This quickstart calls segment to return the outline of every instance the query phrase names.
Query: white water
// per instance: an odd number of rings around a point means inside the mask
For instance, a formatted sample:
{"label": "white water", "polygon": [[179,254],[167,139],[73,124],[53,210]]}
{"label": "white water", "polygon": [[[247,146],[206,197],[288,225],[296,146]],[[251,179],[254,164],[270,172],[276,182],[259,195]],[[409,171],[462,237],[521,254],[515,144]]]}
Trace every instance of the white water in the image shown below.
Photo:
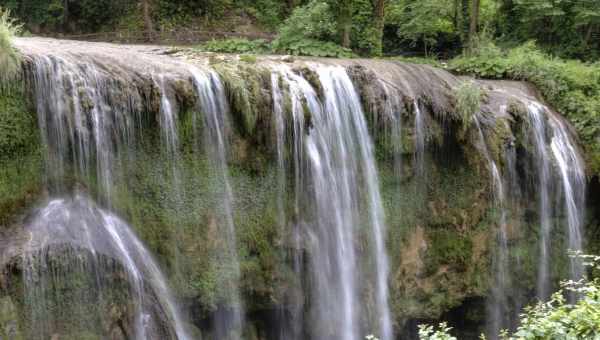
{"label": "white water", "polygon": [[494,199],[495,205],[499,215],[498,220],[498,229],[496,238],[497,246],[496,251],[492,258],[492,267],[494,275],[494,281],[491,287],[491,300],[488,306],[489,312],[488,333],[494,340],[502,329],[506,329],[510,327],[510,319],[508,302],[507,297],[509,293],[509,276],[508,263],[509,259],[508,254],[507,217],[505,189],[501,174],[495,161],[492,157],[490,153],[482,130],[479,116],[475,114],[473,121],[476,127],[481,151],[488,164],[491,177],[491,181],[495,195]]}
{"label": "white water", "polygon": [[548,145],[546,136],[545,121],[546,118],[542,107],[534,103],[528,106],[528,113],[531,125],[534,143],[536,150],[536,164],[539,181],[539,208],[540,230],[540,258],[538,266],[538,275],[537,294],[539,299],[543,301],[549,298],[550,292],[550,244],[552,227],[551,220],[551,207],[550,198],[551,188],[550,159],[547,151]]}
{"label": "white water", "polygon": [[[119,86],[126,86],[93,64],[71,60],[70,57],[45,57],[33,57],[33,84],[39,123],[45,154],[48,184],[52,195],[70,194],[74,190],[65,185],[65,179],[73,173],[81,180],[95,180],[102,200],[106,206],[111,207],[115,180],[116,176],[123,176],[121,162],[126,161],[134,140],[141,97],[137,91],[114,91]],[[182,320],[170,294],[165,280],[158,267],[142,244],[124,222],[108,211],[100,209],[88,198],[76,194],[72,199],[54,199],[41,212],[30,227],[31,238],[26,247],[24,276],[26,283],[26,295],[42,291],[38,284],[44,285],[51,280],[68,280],[68,277],[45,277],[46,258],[39,255],[50,250],[46,247],[61,245],[86,249],[95,256],[99,253],[105,256],[116,258],[127,271],[128,280],[134,291],[135,305],[135,338],[140,340],[152,337],[148,330],[159,326],[148,326],[151,308],[144,298],[149,288],[167,317],[167,325],[172,327],[177,339],[188,339]],[[29,304],[34,308],[41,308],[43,314],[52,315],[51,311],[44,310],[48,296],[38,296]],[[46,323],[35,336],[42,336],[50,326]],[[162,105],[164,116],[173,115],[168,106]],[[101,278],[104,273],[100,271],[96,274]],[[95,164],[95,171],[89,168]],[[123,73],[124,82],[128,77]]]}
{"label": "white water", "polygon": [[77,64],[65,58],[47,56],[34,58],[34,84],[39,124],[46,153],[47,174],[50,188],[56,191],[62,190],[60,181],[69,170],[71,157],[79,175],[85,178],[91,175],[90,165],[96,164],[96,180],[105,202],[110,205],[113,188],[114,178],[121,175],[117,166],[120,156],[126,156],[128,146],[134,141],[135,119],[137,112],[133,109],[141,100],[137,92],[126,93],[128,103],[120,103],[124,106],[111,105],[116,93],[111,91],[111,78],[92,64]]}
{"label": "white water", "polygon": [[421,181],[425,180],[423,176],[425,172],[424,168],[425,146],[425,125],[424,118],[421,107],[417,100],[415,100],[413,105],[414,109],[415,119],[415,138],[415,170],[416,174]]}
{"label": "white water", "polygon": [[[98,264],[100,255],[116,259],[126,271],[133,295],[135,322],[135,338],[141,340],[159,337],[155,332],[160,322],[152,318],[166,312],[167,323],[172,325],[177,339],[190,339],[186,332],[181,318],[167,287],[166,282],[157,265],[148,252],[126,223],[110,212],[99,208],[87,197],[77,194],[73,198],[52,200],[37,213],[26,229],[29,234],[29,241],[25,244],[23,273],[26,289],[25,296],[31,309],[32,319],[31,329],[37,332],[31,336],[45,340],[51,335],[51,324],[47,318],[52,318],[52,311],[45,308],[53,296],[44,294],[49,285],[68,278],[56,276],[46,270],[52,266],[51,258],[47,256],[47,252],[61,246],[68,246],[77,251],[88,250],[93,258],[92,263],[82,262],[85,267],[96,263],[95,272],[99,281],[105,280],[111,275],[107,272],[110,268]],[[152,294],[152,301],[147,299],[148,294]],[[159,306],[154,305],[154,299],[159,302]]]}
{"label": "white water", "polygon": [[[306,146],[314,187],[314,197],[316,205],[316,225],[312,259],[316,286],[313,291],[316,295],[318,328],[332,336],[346,340],[359,339],[358,318],[361,312],[358,288],[358,281],[360,273],[355,246],[361,222],[361,211],[366,212],[368,217],[369,235],[373,242],[373,254],[376,267],[375,271],[376,319],[378,324],[379,338],[387,340],[392,336],[387,287],[388,263],[385,247],[385,227],[371,141],[358,96],[350,79],[342,67],[316,66],[315,71],[318,75],[324,91],[323,111],[312,112],[312,127],[306,140]],[[366,196],[360,197],[363,189]]]}
{"label": "white water", "polygon": [[[585,204],[585,172],[583,163],[564,123],[545,107],[535,102],[528,102],[528,108],[529,117],[537,153],[537,167],[540,187],[539,196],[539,210],[541,229],[539,272],[538,277],[538,297],[543,300],[549,297],[551,285],[550,260],[550,246],[552,227],[551,217],[558,215],[553,211],[551,202],[558,200],[556,195],[563,195],[563,206],[567,216],[566,233],[568,238],[565,250],[582,251],[582,221]],[[579,281],[583,276],[583,268],[579,259],[570,259],[570,279]],[[553,188],[551,184],[557,181],[558,187]],[[557,167],[552,167],[552,160]]]}
{"label": "white water", "polygon": [[[232,305],[232,315],[216,315],[217,331],[224,330],[227,334],[220,334],[234,340],[240,338],[244,320],[244,309],[239,289],[240,273],[235,226],[233,218],[233,193],[230,182],[227,161],[227,132],[229,128],[227,119],[229,110],[224,88],[217,74],[213,71],[205,71],[195,68],[191,68],[195,89],[199,99],[198,112],[203,113],[202,122],[205,149],[214,170],[223,185],[220,194],[222,213],[219,222],[223,224],[226,245],[225,254],[220,254],[233,270],[231,282],[222,282],[229,287],[229,301]],[[226,263],[214,263],[220,267]]]}

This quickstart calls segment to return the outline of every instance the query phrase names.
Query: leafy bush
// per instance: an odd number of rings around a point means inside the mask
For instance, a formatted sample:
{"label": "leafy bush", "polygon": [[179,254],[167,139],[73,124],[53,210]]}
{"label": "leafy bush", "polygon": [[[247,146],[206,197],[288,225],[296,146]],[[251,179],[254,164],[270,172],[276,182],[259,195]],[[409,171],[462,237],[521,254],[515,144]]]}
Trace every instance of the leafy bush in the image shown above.
{"label": "leafy bush", "polygon": [[205,51],[223,53],[231,53],[242,54],[246,53],[257,54],[266,53],[270,51],[269,45],[266,41],[261,39],[252,41],[244,38],[229,38],[231,39],[217,40],[213,40],[199,46],[198,49]]}
{"label": "leafy bush", "polygon": [[567,61],[547,55],[539,50],[534,43],[528,43],[510,50],[502,50],[489,42],[466,55],[456,58],[450,62],[450,69],[458,73],[472,75],[483,78],[524,80],[535,84],[543,96],[553,107],[566,116],[576,129],[588,156],[592,171],[600,174],[600,126],[598,122],[600,115],[600,63],[593,64],[576,61]]}
{"label": "leafy bush", "polygon": [[21,31],[21,25],[17,24],[10,16],[10,11],[0,8],[0,90],[4,90],[20,75],[20,64],[21,60],[18,52],[12,45],[13,38]]}
{"label": "leafy bush", "polygon": [[[534,306],[525,309],[525,313],[521,315],[520,325],[513,335],[509,335],[505,330],[500,336],[502,340],[533,340],[556,339],[574,340],[579,339],[600,339],[600,276],[591,280],[578,282],[569,281],[563,284],[563,289],[555,293],[549,302],[541,302]],[[448,333],[450,329],[445,324],[441,324],[439,330],[435,331],[432,326],[420,325],[419,330],[420,340],[457,340]],[[585,264],[596,271],[600,270],[600,256],[582,255],[574,255],[583,259]],[[580,298],[575,304],[568,303],[564,296],[568,294],[577,294]]]}
{"label": "leafy bush", "polygon": [[350,57],[354,55],[351,50],[340,46],[332,41],[335,41],[336,27],[336,20],[331,11],[329,4],[323,1],[313,0],[306,5],[296,8],[290,16],[279,29],[278,36],[272,45],[273,51],[299,55],[304,55],[322,57]]}
{"label": "leafy bush", "polygon": [[354,57],[353,52],[349,49],[341,47],[341,46],[331,42],[327,42],[311,39],[300,39],[295,41],[291,41],[285,48],[278,49],[279,52],[283,52],[295,55],[303,56],[326,57],[351,58]]}
{"label": "leafy bush", "polygon": [[437,330],[432,326],[428,325],[419,325],[419,338],[422,340],[457,340],[457,338],[450,335],[449,332],[452,329],[445,323],[441,323]]}

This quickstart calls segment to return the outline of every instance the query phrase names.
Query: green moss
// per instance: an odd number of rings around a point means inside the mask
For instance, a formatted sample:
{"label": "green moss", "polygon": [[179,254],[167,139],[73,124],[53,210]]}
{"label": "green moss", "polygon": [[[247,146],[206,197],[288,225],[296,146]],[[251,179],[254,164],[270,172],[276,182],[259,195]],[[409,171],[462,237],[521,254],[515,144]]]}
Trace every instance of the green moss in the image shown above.
{"label": "green moss", "polygon": [[0,226],[8,226],[14,217],[21,212],[39,196],[42,184],[42,163],[39,136],[35,115],[29,108],[21,91],[16,90],[0,97],[0,150],[3,150],[0,154]]}
{"label": "green moss", "polygon": [[468,236],[461,235],[454,230],[435,230],[428,233],[428,246],[425,258],[425,267],[429,270],[435,270],[443,265],[447,265],[462,269],[468,266],[471,259],[473,246],[472,241]]}

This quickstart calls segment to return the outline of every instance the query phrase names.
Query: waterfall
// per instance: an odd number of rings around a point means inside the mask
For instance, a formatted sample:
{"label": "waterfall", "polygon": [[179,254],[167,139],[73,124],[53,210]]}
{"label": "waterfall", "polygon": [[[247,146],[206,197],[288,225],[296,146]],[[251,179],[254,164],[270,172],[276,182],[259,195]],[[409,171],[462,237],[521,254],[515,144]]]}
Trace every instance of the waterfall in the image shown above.
{"label": "waterfall", "polygon": [[550,290],[550,238],[552,229],[551,220],[551,207],[550,198],[551,188],[550,159],[547,150],[547,146],[545,120],[541,106],[532,104],[528,108],[528,114],[531,125],[536,154],[536,165],[539,182],[539,200],[540,238],[540,258],[538,266],[538,274],[537,295],[540,300],[545,300],[549,298]]}
{"label": "waterfall", "polygon": [[[540,258],[538,276],[538,297],[543,300],[549,298],[550,288],[550,238],[552,227],[551,218],[556,214],[552,210],[551,202],[557,200],[552,198],[553,193],[558,194],[561,188],[564,202],[564,207],[567,217],[566,232],[568,236],[566,248],[570,250],[578,251],[582,250],[582,219],[584,214],[585,198],[585,170],[581,159],[564,123],[542,105],[536,102],[528,102],[528,114],[537,153],[536,161],[540,187],[539,196],[540,234]],[[570,279],[577,280],[583,277],[583,268],[579,259],[570,259]],[[560,188],[553,187],[554,178],[557,178],[560,184]],[[556,168],[551,166],[551,156],[556,164]]]}
{"label": "waterfall", "polygon": [[[311,259],[313,263],[313,273],[316,286],[313,291],[317,306],[315,321],[319,324],[318,329],[327,333],[321,334],[321,338],[333,335],[339,339],[350,340],[359,339],[358,319],[360,311],[357,279],[360,272],[355,246],[361,222],[361,211],[366,213],[373,243],[376,271],[375,290],[379,337],[385,340],[391,339],[391,322],[387,298],[387,284],[388,266],[385,248],[385,228],[371,141],[358,96],[351,81],[342,67],[316,66],[315,71],[318,75],[324,91],[324,109],[312,113],[312,127],[306,140],[306,151],[308,155],[313,183],[316,217]],[[365,197],[360,197],[364,189]]]}
{"label": "waterfall", "polygon": [[415,170],[416,174],[421,181],[425,181],[424,175],[425,175],[424,165],[425,149],[425,126],[424,117],[420,105],[416,99],[413,105],[414,109],[415,119],[415,134],[414,138],[415,148]]}
{"label": "waterfall", "polygon": [[508,250],[507,223],[506,198],[506,194],[503,181],[500,172],[496,163],[490,154],[482,129],[479,116],[475,116],[473,120],[477,130],[476,131],[480,145],[481,151],[488,164],[495,196],[494,199],[496,209],[499,211],[498,228],[496,239],[497,245],[497,249],[493,257],[492,269],[494,274],[494,282],[491,288],[491,301],[489,304],[489,327],[488,334],[494,338],[498,337],[499,331],[510,327],[509,308],[507,296],[509,287]]}
{"label": "waterfall", "polygon": [[[218,194],[222,202],[221,207],[223,211],[218,221],[222,224],[226,245],[225,254],[220,254],[219,262],[213,264],[219,266],[229,265],[232,272],[228,282],[220,282],[228,286],[229,299],[233,309],[232,313],[217,313],[216,320],[216,329],[218,338],[228,337],[234,339],[240,338],[244,320],[244,310],[239,289],[240,271],[237,249],[236,233],[233,216],[233,193],[229,178],[227,160],[227,134],[229,127],[227,119],[229,110],[224,88],[217,74],[213,71],[205,71],[195,68],[190,69],[198,98],[198,112],[204,114],[201,118],[203,129],[202,133],[205,139],[204,145],[212,167],[219,178],[222,187]],[[201,119],[195,118],[196,123]]]}
{"label": "waterfall", "polygon": [[[86,180],[97,185],[100,196],[106,206],[111,207],[116,176],[123,176],[121,163],[127,159],[131,146],[134,142],[138,115],[141,105],[141,95],[132,89],[124,90],[120,82],[92,63],[75,62],[66,57],[37,57],[32,60],[32,75],[38,120],[45,152],[47,180],[52,195],[63,195],[72,193],[65,180],[72,172],[80,180]],[[86,249],[92,256],[90,261],[80,260],[83,269],[67,268],[68,272],[82,276],[91,275],[85,268],[93,268],[96,284],[101,284],[104,277],[109,277],[111,268],[98,265],[98,255],[116,259],[125,269],[135,305],[134,339],[171,336],[155,334],[160,325],[150,318],[154,315],[165,315],[162,321],[171,327],[177,339],[189,339],[181,318],[158,266],[127,224],[111,212],[99,208],[88,198],[76,193],[71,198],[54,199],[40,211],[29,228],[30,240],[26,245],[23,257],[24,268],[25,296],[31,298],[32,322],[37,323],[39,315],[51,315],[51,311],[45,308],[51,303],[52,295],[42,294],[50,285],[59,285],[69,278],[55,275],[52,271],[55,264],[47,254],[58,247],[67,247],[74,256],[65,255],[64,262],[75,261],[84,257],[77,255],[79,249]],[[50,324],[32,327],[39,332],[32,337],[48,338]],[[162,105],[163,117],[175,122],[167,102]],[[151,302],[145,298],[149,294],[157,301]],[[118,87],[123,93],[113,90]],[[150,311],[159,308],[158,312]]]}
{"label": "waterfall", "polygon": [[43,144],[46,148],[47,174],[50,188],[55,192],[64,190],[61,181],[69,171],[71,158],[75,160],[74,169],[82,178],[89,178],[91,174],[90,166],[96,164],[97,183],[105,201],[110,204],[114,176],[119,175],[117,166],[119,154],[127,151],[127,145],[133,141],[135,124],[135,107],[141,100],[139,94],[135,92],[128,93],[128,101],[120,107],[110,106],[116,94],[111,91],[112,82],[110,77],[100,71],[92,64],[76,64],[64,58],[43,56],[34,59],[33,81],[36,97],[36,105]]}
{"label": "waterfall", "polygon": [[[99,208],[88,198],[79,194],[69,199],[56,199],[51,201],[37,213],[27,228],[30,237],[25,246],[23,272],[26,290],[25,295],[32,317],[31,329],[38,332],[29,336],[36,338],[45,339],[52,337],[51,328],[44,318],[51,317],[52,313],[47,307],[56,298],[49,288],[68,278],[56,275],[52,258],[47,254],[60,246],[69,245],[73,250],[84,249],[91,253],[90,261],[78,255],[73,257],[80,260],[79,266],[93,266],[90,272],[81,267],[67,268],[79,274],[75,279],[90,274],[95,290],[102,292],[110,288],[114,281],[102,282],[111,277],[111,266],[101,264],[100,255],[116,259],[124,268],[131,286],[134,303],[135,339],[143,340],[150,338],[163,337],[167,334],[156,334],[158,326],[152,318],[165,313],[169,323],[173,322],[175,334],[178,339],[189,339],[170,293],[167,288],[166,281],[151,256],[125,222],[109,212]],[[147,297],[150,292],[152,299],[157,299],[162,310],[156,310],[157,306]],[[87,301],[93,304],[103,303],[102,298],[98,296],[96,301]],[[95,315],[99,318],[104,315]]]}

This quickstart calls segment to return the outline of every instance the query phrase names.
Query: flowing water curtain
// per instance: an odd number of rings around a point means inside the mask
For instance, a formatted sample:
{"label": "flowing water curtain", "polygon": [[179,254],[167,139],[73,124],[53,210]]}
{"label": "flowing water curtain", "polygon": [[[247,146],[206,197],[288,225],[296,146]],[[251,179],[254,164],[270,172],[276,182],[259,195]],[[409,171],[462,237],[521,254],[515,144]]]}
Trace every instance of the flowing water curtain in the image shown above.
{"label": "flowing water curtain", "polygon": [[[388,261],[385,246],[385,228],[372,145],[358,95],[344,68],[337,66],[311,65],[323,88],[323,109],[311,114],[311,128],[305,142],[315,206],[311,243],[311,254],[313,282],[313,320],[318,325],[315,336],[322,338],[333,336],[347,340],[358,339],[364,330],[359,327],[358,317],[363,313],[359,296],[365,276],[355,246],[359,234],[363,233],[370,240],[372,253],[367,256],[375,263],[373,276],[376,306],[375,327],[382,339],[391,339],[391,319],[388,304],[388,289],[387,285]],[[368,230],[361,230],[360,225],[366,225]]]}
{"label": "flowing water curtain", "polygon": [[[81,63],[71,60],[71,56],[36,56],[33,60],[32,76],[35,92],[35,101],[45,154],[46,174],[50,189],[55,193],[65,193],[70,173],[75,173],[78,178],[89,183],[95,182],[105,202],[110,205],[114,187],[115,177],[123,177],[123,171],[121,159],[127,157],[130,146],[134,144],[141,99],[139,92],[130,89],[96,67],[93,62]],[[114,87],[120,88],[127,97],[127,101],[118,100],[116,92],[110,89]]]}
{"label": "flowing water curtain", "polygon": [[[73,330],[79,333],[115,331],[97,326],[101,323],[112,327],[120,323],[119,331],[135,339],[162,338],[190,339],[184,328],[184,324],[166,284],[166,280],[148,252],[126,223],[111,213],[97,207],[88,197],[77,195],[72,198],[52,200],[36,214],[26,229],[31,236],[25,246],[23,258],[24,295],[31,314],[30,338],[44,339],[66,330],[60,328],[67,319],[81,324]],[[62,291],[69,293],[63,297],[56,294]],[[55,317],[52,310],[64,312]],[[78,282],[69,289],[71,282]]]}
{"label": "flowing water curtain", "polygon": [[[561,215],[562,211],[556,211],[552,202],[562,202],[558,207],[563,210],[566,216],[565,231],[567,240],[563,249],[577,251],[581,251],[583,246],[582,235],[586,185],[585,168],[578,149],[569,132],[566,125],[550,110],[539,103],[531,101],[527,103],[528,116],[533,142],[537,150],[536,164],[540,187],[538,199],[541,231],[539,271],[538,272],[538,297],[542,299],[548,299],[551,288],[551,236],[554,231],[552,220]],[[569,278],[578,281],[583,275],[583,269],[579,260],[571,258]]]}
{"label": "flowing water curtain", "polygon": [[225,286],[226,302],[231,307],[231,311],[217,311],[215,317],[215,328],[216,336],[220,338],[240,339],[244,324],[244,304],[241,297],[240,286],[241,274],[237,248],[236,229],[234,223],[234,196],[230,181],[227,161],[228,141],[230,131],[229,110],[225,89],[217,73],[211,70],[203,70],[196,68],[190,68],[198,100],[196,114],[203,116],[194,118],[196,128],[202,127],[201,131],[195,131],[204,137],[204,149],[219,186],[215,193],[220,198],[220,203],[216,218],[220,229],[220,234],[224,239],[225,248],[213,258],[213,264],[222,275],[219,284]]}
{"label": "flowing water curtain", "polygon": [[[96,67],[93,61],[81,62],[69,54],[58,57],[33,57],[31,70],[39,122],[44,147],[48,182],[52,194],[64,194],[73,191],[72,184],[77,178],[85,183],[95,184],[106,206],[113,206],[112,198],[116,179],[125,171],[123,162],[134,144],[136,127],[141,106],[141,96],[134,87],[129,87],[128,76],[108,74],[106,69]],[[67,258],[82,248],[90,255],[85,255],[95,262],[98,246],[107,249],[105,256],[114,257],[127,271],[127,283],[131,288],[136,312],[132,328],[136,339],[145,339],[149,331],[160,328],[158,320],[150,321],[149,302],[145,301],[145,296],[153,296],[154,304],[160,308],[165,324],[180,340],[189,338],[183,328],[183,323],[169,293],[165,280],[149,254],[125,223],[107,211],[98,210],[89,199],[77,196],[70,202],[53,200],[46,209],[58,209],[55,213],[59,221],[45,221],[46,216],[41,216],[31,233],[61,242],[60,246],[71,250],[65,253]],[[25,294],[29,296],[39,290],[36,285],[51,281],[54,288],[63,280],[68,280],[68,275],[87,276],[89,271],[62,270],[59,276],[48,277],[49,273],[37,269],[47,267],[44,261],[51,261],[51,257],[37,256],[35,251],[50,251],[54,244],[48,245],[49,249],[37,248],[30,244],[32,250],[24,254],[26,289]],[[33,306],[49,306],[53,303],[46,294]],[[59,237],[60,229],[50,228],[51,222],[54,226],[61,223],[69,236]],[[104,268],[91,264],[98,275],[111,275]],[[125,101],[121,93],[114,88],[121,90],[125,96]],[[77,176],[71,178],[73,171]]]}
{"label": "flowing water curtain", "polygon": [[[490,179],[494,196],[494,206],[498,216],[497,220],[496,247],[492,257],[492,269],[493,283],[490,290],[491,294],[488,304],[488,334],[494,338],[497,336],[502,329],[506,329],[510,327],[510,318],[508,298],[510,286],[509,256],[507,229],[507,220],[506,191],[502,176],[496,162],[491,156],[487,142],[481,126],[482,116],[480,112],[476,112],[472,119],[476,130],[478,146],[487,163],[490,174]],[[494,120],[492,124],[496,124],[499,122]]]}

